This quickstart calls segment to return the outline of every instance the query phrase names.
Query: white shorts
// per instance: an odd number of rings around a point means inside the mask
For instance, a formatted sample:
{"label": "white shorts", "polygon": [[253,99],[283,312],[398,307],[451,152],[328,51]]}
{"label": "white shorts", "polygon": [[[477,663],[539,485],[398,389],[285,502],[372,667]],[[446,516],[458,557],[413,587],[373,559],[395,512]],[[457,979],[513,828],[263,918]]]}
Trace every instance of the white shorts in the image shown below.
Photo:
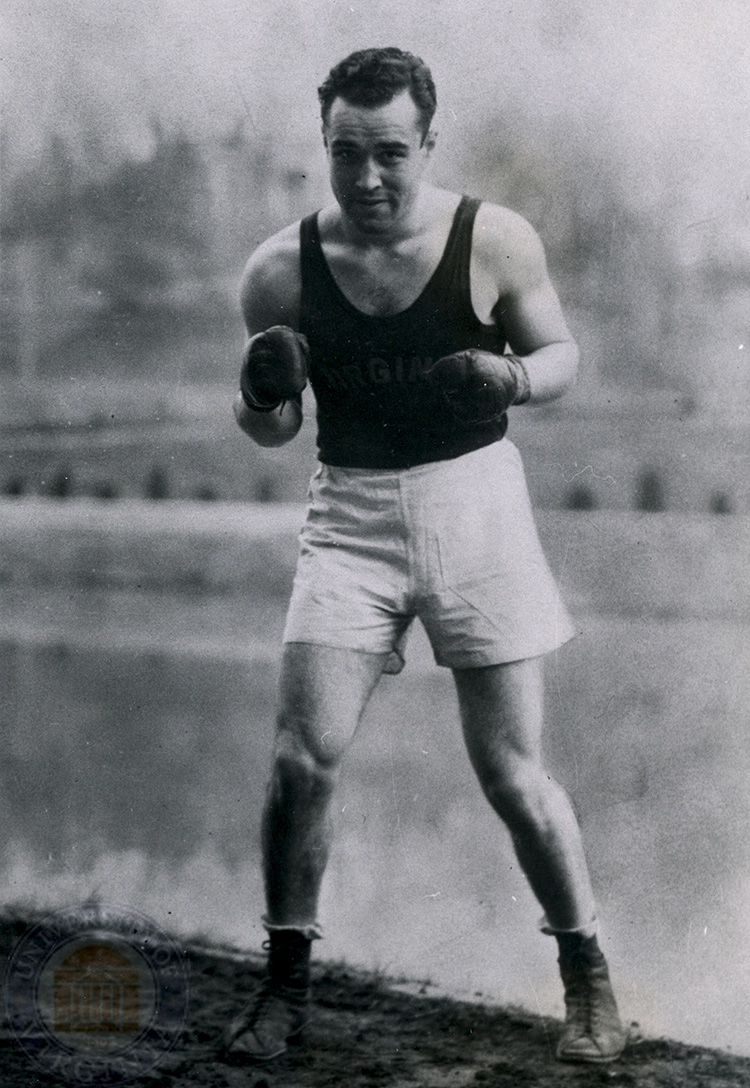
{"label": "white shorts", "polygon": [[352,469],[320,465],[310,482],[308,515],[300,534],[300,553],[284,634],[284,642],[304,642],[375,653],[401,653],[411,620],[418,617],[426,629],[437,664],[453,668],[481,667],[537,656],[558,648],[575,633],[541,548],[533,518],[520,455],[514,445],[505,439],[458,458],[395,470]]}

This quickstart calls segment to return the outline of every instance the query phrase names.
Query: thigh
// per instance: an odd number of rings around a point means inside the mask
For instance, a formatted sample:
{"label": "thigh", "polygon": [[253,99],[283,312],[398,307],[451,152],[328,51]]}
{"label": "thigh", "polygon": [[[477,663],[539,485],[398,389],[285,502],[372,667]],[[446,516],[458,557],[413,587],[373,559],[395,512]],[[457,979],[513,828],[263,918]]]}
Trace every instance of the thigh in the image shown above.
{"label": "thigh", "polygon": [[530,658],[513,662],[481,668],[457,669],[454,674],[464,735],[468,753],[477,773],[482,777],[487,773],[501,772],[517,760],[537,762],[541,761],[541,744],[543,713],[543,675],[541,658]]}
{"label": "thigh", "polygon": [[301,642],[285,643],[280,680],[279,717],[279,741],[298,746],[320,763],[335,763],[341,758],[355,734],[365,708],[389,658],[388,653],[369,653]]}
{"label": "thigh", "polygon": [[426,496],[423,514],[428,539],[433,538],[427,553],[426,593],[419,601],[418,614],[427,631],[438,664],[460,670],[530,659],[558,648],[575,633],[541,547],[534,520],[520,457],[514,446],[506,439],[456,460],[447,469],[438,492]]}
{"label": "thigh", "polygon": [[374,654],[392,651],[400,653],[411,620],[408,563],[396,474],[350,470],[321,465],[310,483],[308,513],[300,535],[300,550],[283,637],[284,643],[306,643]]}

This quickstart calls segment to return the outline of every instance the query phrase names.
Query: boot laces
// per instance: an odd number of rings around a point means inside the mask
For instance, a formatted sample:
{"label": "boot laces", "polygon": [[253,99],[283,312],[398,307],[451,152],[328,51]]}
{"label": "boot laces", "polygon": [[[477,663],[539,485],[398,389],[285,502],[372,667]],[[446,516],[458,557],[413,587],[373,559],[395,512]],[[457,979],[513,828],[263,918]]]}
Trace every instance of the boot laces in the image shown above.
{"label": "boot laces", "polygon": [[253,1033],[259,1039],[265,1038],[268,1034],[275,1035],[279,1033],[285,1034],[294,1027],[295,1021],[301,1018],[303,1003],[299,995],[285,988],[274,985],[265,979],[241,1015],[242,1026],[238,1034]]}
{"label": "boot laces", "polygon": [[601,969],[586,960],[584,956],[578,954],[573,957],[566,992],[566,1008],[568,1021],[577,1025],[587,1034],[592,1034],[603,1011],[604,993],[600,993],[601,987],[596,984],[605,981]]}

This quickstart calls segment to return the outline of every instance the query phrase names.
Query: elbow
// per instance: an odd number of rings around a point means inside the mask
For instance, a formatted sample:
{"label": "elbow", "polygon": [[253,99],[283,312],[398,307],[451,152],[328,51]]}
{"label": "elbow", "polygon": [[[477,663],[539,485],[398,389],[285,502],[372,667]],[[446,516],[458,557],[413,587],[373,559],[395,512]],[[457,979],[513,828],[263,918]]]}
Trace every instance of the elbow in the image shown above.
{"label": "elbow", "polygon": [[277,448],[286,444],[290,439],[286,436],[276,434],[264,433],[260,431],[253,433],[246,431],[257,446],[264,448]]}
{"label": "elbow", "polygon": [[578,380],[580,367],[580,351],[577,344],[573,341],[570,341],[569,353],[567,371],[567,379],[565,387],[566,391],[573,389],[576,385]]}
{"label": "elbow", "polygon": [[296,433],[277,432],[275,433],[257,433],[252,436],[256,444],[264,448],[277,448],[287,444],[295,437]]}
{"label": "elbow", "polygon": [[284,445],[293,439],[300,430],[302,422],[302,411],[299,405],[292,401],[287,402],[280,411],[266,412],[255,412],[248,408],[241,395],[237,394],[233,402],[233,410],[236,421],[242,431],[246,434],[258,445],[265,448],[276,448]]}

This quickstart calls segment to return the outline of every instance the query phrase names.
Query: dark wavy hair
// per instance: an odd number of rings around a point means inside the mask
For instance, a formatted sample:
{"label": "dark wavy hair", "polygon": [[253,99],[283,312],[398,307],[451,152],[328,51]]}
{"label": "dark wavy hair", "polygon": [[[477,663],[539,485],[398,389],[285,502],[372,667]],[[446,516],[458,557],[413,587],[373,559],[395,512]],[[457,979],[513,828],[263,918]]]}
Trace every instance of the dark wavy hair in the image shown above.
{"label": "dark wavy hair", "polygon": [[375,108],[386,104],[403,91],[408,90],[418,110],[423,139],[427,136],[437,103],[436,92],[431,72],[422,59],[395,47],[383,47],[356,51],[333,67],[318,91],[323,123],[327,124],[332,104],[338,96],[353,105]]}

